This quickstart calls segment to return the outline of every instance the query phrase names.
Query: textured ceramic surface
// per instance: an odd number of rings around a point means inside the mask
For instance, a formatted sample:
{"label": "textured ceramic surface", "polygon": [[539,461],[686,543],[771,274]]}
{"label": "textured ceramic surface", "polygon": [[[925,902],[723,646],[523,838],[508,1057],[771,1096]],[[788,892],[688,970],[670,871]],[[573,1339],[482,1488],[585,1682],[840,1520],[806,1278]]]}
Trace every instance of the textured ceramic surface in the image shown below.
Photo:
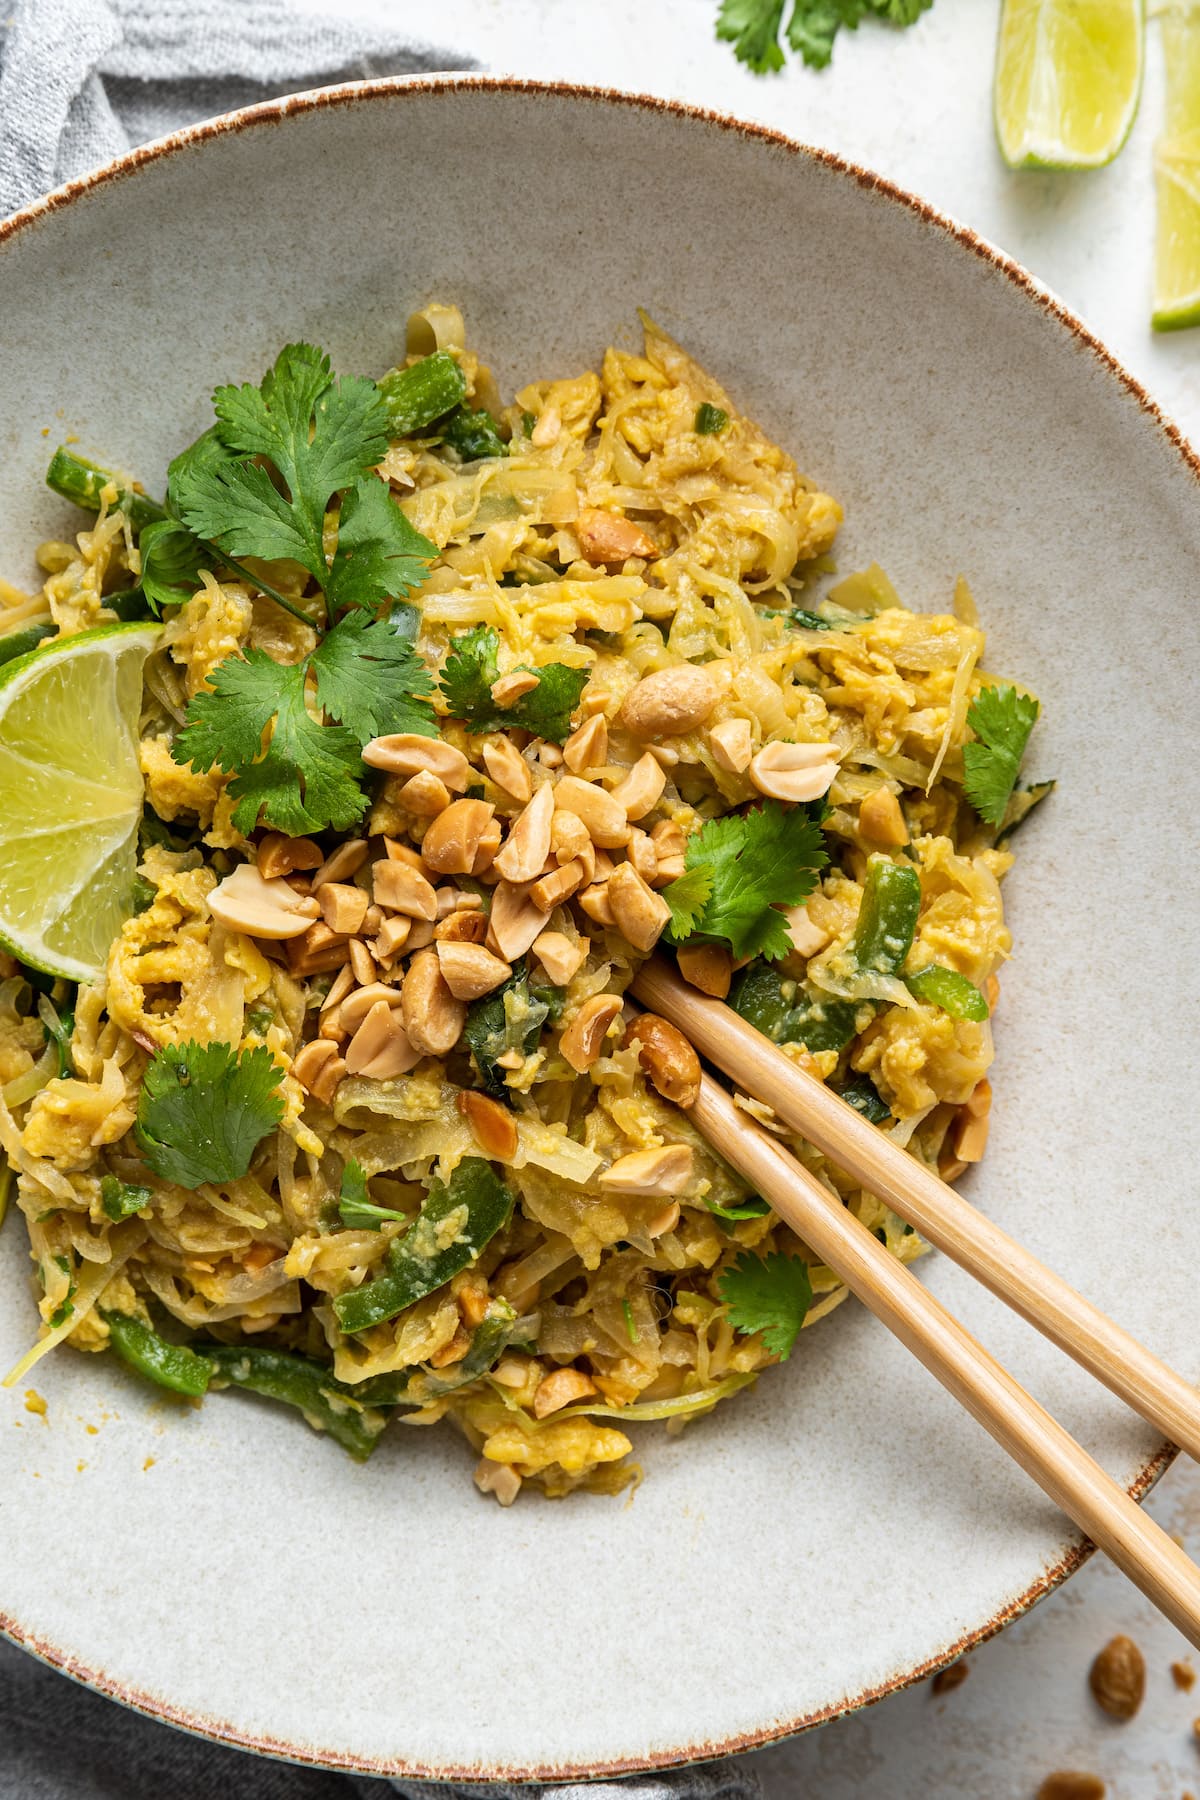
{"label": "textured ceramic surface", "polygon": [[[147,157],[0,232],[0,573],[29,581],[28,544],[72,522],[40,484],[49,431],[160,483],[168,456],[203,425],[213,379],[256,378],[282,340],[304,334],[328,346],[337,366],[375,370],[395,359],[411,305],[455,298],[504,387],[591,363],[643,303],[847,506],[842,566],[881,559],[911,605],[943,608],[960,569],[969,575],[991,635],[989,666],[1021,675],[1045,701],[1030,768],[1060,778],[1059,793],[1025,831],[1007,897],[1017,945],[998,1022],[993,1141],[972,1196],[1193,1379],[1200,1375],[1195,1318],[1195,1053],[1186,1028],[1197,959],[1188,821],[1196,816],[1195,572],[1200,566],[1197,466],[1100,350],[1010,266],[882,184],[769,136],[696,114],[586,94],[453,82],[379,87],[260,112]],[[677,1439],[636,1431],[648,1478],[634,1499],[486,1506],[470,1487],[470,1453],[449,1434],[394,1431],[365,1469],[269,1408],[228,1396],[186,1412],[154,1400],[101,1360],[62,1354],[37,1370],[50,1422],[0,1402],[0,1615],[12,1635],[101,1687],[178,1722],[297,1757],[434,1774],[616,1769],[697,1756],[786,1733],[895,1687],[1012,1615],[1079,1559],[1079,1543],[1055,1513],[875,1322],[850,1305],[805,1338],[791,1364]],[[943,1260],[928,1259],[923,1275],[1119,1478],[1144,1487],[1163,1460],[1151,1434]],[[32,1325],[19,1230],[0,1243],[0,1360],[17,1356]]]}

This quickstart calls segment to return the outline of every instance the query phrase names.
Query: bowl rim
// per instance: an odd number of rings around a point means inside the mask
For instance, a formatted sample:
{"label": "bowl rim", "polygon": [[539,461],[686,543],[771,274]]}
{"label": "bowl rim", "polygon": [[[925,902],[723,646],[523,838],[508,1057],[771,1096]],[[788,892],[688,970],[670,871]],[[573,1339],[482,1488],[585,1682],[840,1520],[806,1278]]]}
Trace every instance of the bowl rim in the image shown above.
{"label": "bowl rim", "polygon": [[[501,93],[560,98],[682,118],[787,152],[899,204],[987,265],[1075,338],[1151,420],[1200,487],[1200,452],[1142,384],[1079,316],[1014,258],[974,230],[896,182],[829,149],[807,144],[777,129],[694,103],[599,85],[504,75],[429,72],[376,78],[303,90],[200,121],[132,149],[113,161],[70,180],[0,221],[0,254],[12,240],[83,197],[165,159],[231,134],[286,122],[289,118],[406,94]],[[590,1780],[695,1764],[779,1743],[913,1686],[996,1635],[1083,1566],[1096,1547],[1078,1533],[1065,1553],[1022,1592],[947,1648],[867,1689],[791,1719],[774,1721],[724,1739],[681,1743],[636,1757],[605,1758],[585,1763],[425,1764],[418,1757],[361,1756],[299,1744],[194,1711],[84,1661],[1,1609],[0,1633],[59,1672],[147,1717],[219,1744],[302,1765],[357,1773],[467,1783]],[[1164,1442],[1143,1462],[1127,1491],[1142,1501],[1178,1455],[1176,1446]]]}

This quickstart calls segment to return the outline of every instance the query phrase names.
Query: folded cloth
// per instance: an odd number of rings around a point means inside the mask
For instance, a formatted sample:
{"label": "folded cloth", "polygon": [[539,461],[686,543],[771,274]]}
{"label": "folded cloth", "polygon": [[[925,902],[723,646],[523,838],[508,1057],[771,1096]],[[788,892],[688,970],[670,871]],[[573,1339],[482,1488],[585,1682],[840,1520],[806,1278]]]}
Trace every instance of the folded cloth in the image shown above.
{"label": "folded cloth", "polygon": [[0,218],[53,187],[181,125],[299,88],[374,75],[478,66],[461,47],[435,46],[413,29],[415,9],[383,1],[356,14],[322,15],[284,0],[18,0],[9,17],[0,16]]}

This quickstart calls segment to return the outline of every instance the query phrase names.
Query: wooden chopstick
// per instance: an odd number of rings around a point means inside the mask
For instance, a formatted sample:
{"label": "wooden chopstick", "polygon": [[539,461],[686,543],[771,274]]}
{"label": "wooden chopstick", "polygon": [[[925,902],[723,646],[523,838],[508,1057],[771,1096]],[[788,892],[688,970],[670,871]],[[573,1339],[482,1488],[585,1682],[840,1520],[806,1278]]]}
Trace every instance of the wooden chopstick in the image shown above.
{"label": "wooden chopstick", "polygon": [[1009,1235],[780,1050],[728,1006],[691,988],[660,958],[645,964],[631,990],[644,1006],[673,1022],[739,1089],[770,1106],[781,1119],[883,1201],[932,1244],[954,1260],[1192,1457],[1200,1460],[1200,1395],[1181,1377]]}
{"label": "wooden chopstick", "polygon": [[[743,1113],[717,1081],[704,1074],[698,1100],[688,1115],[716,1150],[743,1174],[796,1232],[1066,1513],[1195,1645],[1200,1649],[1200,1572],[1179,1547],[884,1246],[779,1143]],[[642,997],[648,1000],[656,985],[652,980]]]}

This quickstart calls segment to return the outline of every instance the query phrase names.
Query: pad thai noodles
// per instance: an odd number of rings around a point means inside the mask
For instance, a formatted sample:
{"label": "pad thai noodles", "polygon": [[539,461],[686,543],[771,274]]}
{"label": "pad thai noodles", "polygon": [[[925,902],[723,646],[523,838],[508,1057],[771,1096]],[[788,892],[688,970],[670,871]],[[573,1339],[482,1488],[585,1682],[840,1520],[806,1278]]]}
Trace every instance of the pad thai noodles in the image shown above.
{"label": "pad thai noodles", "polygon": [[[981,1158],[987,1138],[997,970],[1011,949],[1001,896],[1011,833],[1050,786],[1017,781],[1037,700],[983,670],[984,638],[965,579],[937,614],[909,611],[880,567],[839,572],[832,555],[843,510],[659,327],[583,372],[537,378],[506,404],[452,305],[431,305],[410,320],[405,358],[376,380],[334,373],[320,349],[291,343],[261,380],[217,389],[205,431],[171,462],[165,498],[63,446],[47,479],[89,515],[74,541],[42,544],[40,592],[0,584],[0,696],[9,756],[24,694],[91,695],[40,755],[61,772],[0,793],[7,875],[0,875],[0,1139],[33,1261],[42,1332],[8,1385],[63,1342],[191,1399],[236,1387],[287,1405],[363,1459],[387,1429],[452,1420],[473,1448],[478,1488],[509,1505],[521,1489],[618,1491],[637,1477],[630,1427],[659,1420],[674,1432],[748,1385],[845,1299],[847,1289],[709,1147],[689,1118],[701,1066],[682,1033],[623,998],[643,959],[666,955],[690,984],[734,1008],[919,1160],[953,1181]],[[740,1099],[902,1261],[924,1248],[909,1226],[752,1100]]]}

